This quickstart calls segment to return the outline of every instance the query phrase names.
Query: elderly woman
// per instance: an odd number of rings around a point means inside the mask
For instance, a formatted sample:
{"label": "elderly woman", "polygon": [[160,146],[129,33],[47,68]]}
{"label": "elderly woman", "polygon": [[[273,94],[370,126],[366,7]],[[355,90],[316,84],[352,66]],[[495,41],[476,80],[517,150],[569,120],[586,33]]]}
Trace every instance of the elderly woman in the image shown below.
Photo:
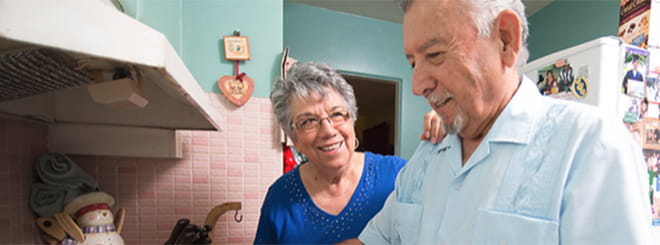
{"label": "elderly woman", "polygon": [[[327,243],[335,243],[351,238],[356,238],[370,219],[381,209],[385,200],[393,189],[396,176],[407,161],[396,156],[385,156],[368,152],[354,152],[358,145],[354,128],[354,123],[357,117],[356,99],[352,88],[341,75],[327,65],[312,63],[298,63],[291,67],[286,79],[278,81],[271,93],[271,99],[276,117],[287,136],[291,138],[297,151],[303,153],[309,161],[283,175],[270,187],[262,207],[255,243],[277,244],[282,243],[312,244]],[[425,132],[420,138],[433,138],[435,143],[444,136],[437,114],[431,112],[424,118]]]}

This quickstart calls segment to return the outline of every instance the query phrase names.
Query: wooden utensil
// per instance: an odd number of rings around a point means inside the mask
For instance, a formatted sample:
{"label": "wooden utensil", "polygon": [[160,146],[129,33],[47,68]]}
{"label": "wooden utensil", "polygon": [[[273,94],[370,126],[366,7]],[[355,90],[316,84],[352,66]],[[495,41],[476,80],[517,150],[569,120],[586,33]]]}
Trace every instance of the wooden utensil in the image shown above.
{"label": "wooden utensil", "polygon": [[61,212],[60,213],[56,213],[54,216],[55,218],[62,227],[65,232],[74,239],[78,242],[82,242],[85,240],[85,236],[81,229],[73,220],[68,214]]}
{"label": "wooden utensil", "polygon": [[118,234],[122,234],[121,233],[123,227],[125,214],[125,209],[123,208],[119,208],[115,216],[114,217],[114,221],[115,229]]}
{"label": "wooden utensil", "polygon": [[61,243],[61,240],[57,240],[57,239],[53,237],[48,234],[44,233],[42,236],[43,240],[46,241],[47,244],[52,245],[56,245]]}
{"label": "wooden utensil", "polygon": [[[60,225],[54,218],[50,217],[40,217],[36,219],[36,222],[39,228],[52,238],[57,240],[58,241],[62,241],[65,237],[66,239],[66,234],[64,230]],[[45,239],[46,241],[50,243],[51,242]]]}

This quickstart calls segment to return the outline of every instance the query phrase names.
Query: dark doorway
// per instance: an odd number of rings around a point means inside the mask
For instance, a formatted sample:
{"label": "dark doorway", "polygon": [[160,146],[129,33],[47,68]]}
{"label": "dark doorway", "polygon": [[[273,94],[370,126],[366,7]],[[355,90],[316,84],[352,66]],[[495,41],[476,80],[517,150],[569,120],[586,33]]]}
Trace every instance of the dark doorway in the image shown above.
{"label": "dark doorway", "polygon": [[357,101],[358,111],[358,119],[355,125],[356,134],[360,142],[357,151],[368,151],[382,154],[393,155],[397,153],[398,125],[397,114],[398,116],[398,82],[392,80],[388,80],[358,75],[342,73],[342,74],[353,87]]}

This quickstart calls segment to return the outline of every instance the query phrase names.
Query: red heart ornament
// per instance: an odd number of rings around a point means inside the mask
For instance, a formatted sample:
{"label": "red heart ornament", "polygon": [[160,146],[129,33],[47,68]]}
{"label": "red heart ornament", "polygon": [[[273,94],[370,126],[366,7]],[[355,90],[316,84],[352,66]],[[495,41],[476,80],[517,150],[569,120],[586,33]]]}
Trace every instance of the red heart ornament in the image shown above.
{"label": "red heart ornament", "polygon": [[254,83],[252,79],[246,75],[242,76],[242,81],[238,80],[236,76],[226,75],[228,76],[222,76],[218,81],[218,86],[227,99],[235,105],[240,107],[248,101],[252,94],[254,89]]}

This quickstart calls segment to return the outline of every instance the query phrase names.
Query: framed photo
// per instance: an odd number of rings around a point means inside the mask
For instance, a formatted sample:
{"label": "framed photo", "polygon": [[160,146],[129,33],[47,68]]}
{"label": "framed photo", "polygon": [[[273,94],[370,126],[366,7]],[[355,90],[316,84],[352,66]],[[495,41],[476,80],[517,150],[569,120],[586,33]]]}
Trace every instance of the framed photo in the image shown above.
{"label": "framed photo", "polygon": [[652,118],[644,118],[643,122],[644,126],[644,144],[643,148],[646,149],[660,150],[660,119]]}
{"label": "framed photo", "polygon": [[248,36],[224,36],[224,42],[225,58],[228,60],[250,60],[250,56],[248,40]]}

